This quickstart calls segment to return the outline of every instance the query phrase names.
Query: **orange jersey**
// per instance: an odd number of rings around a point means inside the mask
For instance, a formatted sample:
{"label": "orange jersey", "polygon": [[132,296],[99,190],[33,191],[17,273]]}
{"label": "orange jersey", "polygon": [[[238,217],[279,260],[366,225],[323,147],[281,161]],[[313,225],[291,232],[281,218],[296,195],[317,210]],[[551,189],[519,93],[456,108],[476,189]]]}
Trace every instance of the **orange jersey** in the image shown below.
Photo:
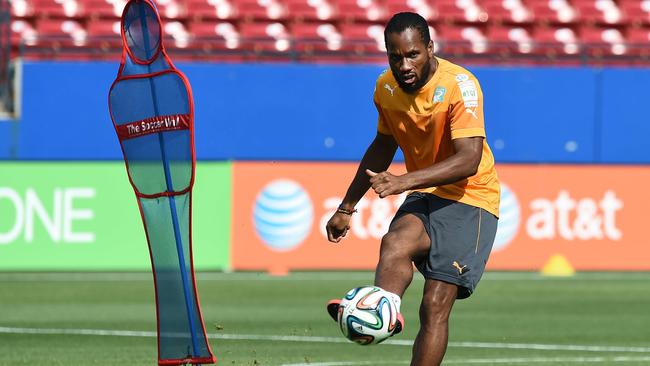
{"label": "orange jersey", "polygon": [[476,174],[462,181],[442,186],[419,189],[417,191],[428,192],[444,198],[482,208],[498,217],[499,211],[500,187],[494,164],[494,158],[485,138],[483,107],[483,95],[477,79],[468,70],[438,57],[439,65],[431,79],[417,93],[409,94],[400,89],[391,71],[385,72],[378,78],[374,95],[374,101],[379,113],[378,132],[393,136],[399,145],[404,154],[407,171],[421,170],[446,159],[454,154],[453,139],[471,137],[484,137],[482,157]]}

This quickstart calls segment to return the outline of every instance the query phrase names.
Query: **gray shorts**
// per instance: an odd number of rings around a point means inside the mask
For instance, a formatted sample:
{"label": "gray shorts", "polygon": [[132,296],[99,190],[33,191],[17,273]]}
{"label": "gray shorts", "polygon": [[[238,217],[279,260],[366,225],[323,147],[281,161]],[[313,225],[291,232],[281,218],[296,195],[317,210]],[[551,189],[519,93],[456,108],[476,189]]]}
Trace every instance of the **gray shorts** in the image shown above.
{"label": "gray shorts", "polygon": [[492,247],[496,233],[498,219],[494,215],[483,209],[455,201],[442,198],[430,193],[412,192],[408,196],[397,212],[393,221],[406,214],[412,214],[421,219],[431,240],[431,246],[428,257],[415,264],[425,278],[443,281],[459,286],[457,299],[463,299],[468,297],[472,294],[482,275]]}

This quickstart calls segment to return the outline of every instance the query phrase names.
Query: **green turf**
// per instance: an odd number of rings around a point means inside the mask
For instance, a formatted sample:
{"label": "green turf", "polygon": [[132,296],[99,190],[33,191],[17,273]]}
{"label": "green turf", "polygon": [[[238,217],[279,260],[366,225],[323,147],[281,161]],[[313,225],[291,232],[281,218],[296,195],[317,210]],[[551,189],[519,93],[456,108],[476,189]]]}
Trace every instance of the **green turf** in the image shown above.
{"label": "green turf", "polygon": [[[446,360],[447,365],[650,365],[650,273],[588,273],[569,278],[550,279],[527,273],[487,273],[473,298],[457,302],[451,319],[450,342]],[[287,364],[307,364],[323,366],[370,365],[409,365],[411,341],[417,332],[417,312],[423,281],[416,278],[404,299],[402,309],[406,322],[406,331],[395,339],[400,343],[366,347],[343,342],[337,328],[324,312],[324,304],[328,299],[342,296],[349,288],[373,282],[371,273],[297,273],[282,278],[253,273],[233,274],[200,274],[198,284],[205,323],[209,333],[215,335],[211,343],[221,365],[252,365],[279,366]],[[36,274],[0,273],[0,327],[48,329],[86,329],[156,331],[151,274]],[[0,332],[0,365],[156,365],[156,338],[60,334],[21,334]],[[291,336],[290,340],[272,340],[276,336]],[[584,346],[574,350],[557,346]],[[264,339],[251,340],[253,335]]]}

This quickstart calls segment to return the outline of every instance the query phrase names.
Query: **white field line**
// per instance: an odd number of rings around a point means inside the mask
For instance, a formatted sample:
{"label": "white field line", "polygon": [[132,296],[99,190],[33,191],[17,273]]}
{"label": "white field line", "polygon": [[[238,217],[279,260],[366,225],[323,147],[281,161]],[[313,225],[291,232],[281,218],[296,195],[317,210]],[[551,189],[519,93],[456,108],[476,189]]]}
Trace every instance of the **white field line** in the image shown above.
{"label": "white field line", "polygon": [[[630,362],[646,362],[650,361],[650,356],[618,356],[614,357],[558,357],[510,358],[492,358],[470,359],[451,359],[443,361],[443,365],[456,364],[518,364],[541,363],[605,363]],[[410,362],[397,362],[393,361],[389,362],[365,361],[336,361],[332,362],[307,363],[285,364],[280,366],[346,366],[386,364],[407,364]]]}
{"label": "white field line", "polygon": [[[139,282],[153,282],[153,275],[149,272],[128,272],[124,273],[108,272],[46,272],[42,273],[32,272],[25,273],[17,272],[0,272],[0,282],[120,282],[124,281]],[[297,272],[284,276],[273,276],[265,273],[255,272],[199,272],[195,275],[198,281],[326,281],[341,280],[366,281],[369,285],[375,276],[370,272]],[[636,281],[650,281],[650,272],[616,272],[580,273],[570,277],[554,277],[544,276],[536,272],[486,272],[483,277],[483,281],[602,281],[613,280]],[[421,281],[423,277],[416,275],[413,280]]]}
{"label": "white field line", "polygon": [[[153,282],[153,278],[152,273],[148,272],[104,273],[83,272],[73,273],[21,273],[17,272],[9,273],[0,273],[0,282],[122,282],[126,281],[131,282]],[[200,272],[196,274],[197,281],[249,281],[253,282],[258,281],[319,281],[346,280],[365,281],[369,284],[373,282],[374,275],[368,272],[350,273],[333,272],[329,273],[302,273],[292,274],[285,276],[274,276],[264,273],[238,273],[234,272],[228,273],[219,272],[219,273]]]}
{"label": "white field line", "polygon": [[[511,343],[476,342],[450,342],[448,347],[461,348],[511,349],[555,351],[600,352],[606,353],[610,352],[627,353],[650,353],[650,347],[608,346],[586,345],[565,345],[543,344]],[[157,337],[156,332],[150,331],[115,330],[87,329],[28,328],[8,327],[0,327],[0,334],[28,334],[51,335],[81,335],[104,336],[133,337]],[[294,342],[321,343],[349,343],[346,339],[339,337],[294,336],[240,334],[218,334],[212,333],[207,336],[211,339],[236,340],[265,341]],[[412,346],[413,340],[389,340],[384,344],[400,346]]]}

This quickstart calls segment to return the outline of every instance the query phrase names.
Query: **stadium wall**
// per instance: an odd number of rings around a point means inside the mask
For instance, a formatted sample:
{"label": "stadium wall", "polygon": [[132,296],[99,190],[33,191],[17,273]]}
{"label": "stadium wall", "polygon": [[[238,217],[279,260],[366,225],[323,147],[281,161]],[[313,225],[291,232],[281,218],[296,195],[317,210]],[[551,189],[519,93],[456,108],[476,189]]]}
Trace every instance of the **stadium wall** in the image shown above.
{"label": "stadium wall", "polygon": [[[372,104],[372,89],[380,66],[257,65],[191,64],[180,66],[192,83],[196,107],[197,183],[194,194],[194,240],[197,269],[265,270],[279,273],[297,269],[372,269],[376,261],[378,241],[403,196],[381,201],[369,193],[362,201],[344,247],[328,245],[322,231],[324,222],[339,201],[359,159],[375,132],[376,113]],[[473,67],[485,91],[488,135],[504,185],[499,231],[489,269],[539,270],[558,256],[580,270],[649,270],[647,242],[642,231],[643,203],[650,201],[637,186],[650,177],[650,154],[642,142],[650,126],[643,111],[650,70],[626,69]],[[24,64],[22,120],[0,122],[0,226],[0,270],[148,270],[150,266],[140,218],[107,109],[107,92],[118,68],[114,63],[63,63],[43,62]]]}
{"label": "stadium wall", "polygon": [[[189,78],[195,95],[197,157],[203,160],[268,160],[357,161],[374,135],[377,114],[372,103],[374,81],[383,68],[369,65],[223,64],[194,64],[179,65]],[[646,85],[650,85],[650,69],[518,67],[471,67],[484,88],[488,138],[498,161],[512,163],[650,163],[650,152],[644,145],[650,126],[644,107],[647,98]],[[23,74],[22,118],[18,123],[0,122],[0,159],[33,160],[120,160],[121,156],[107,111],[107,91],[116,74],[118,65],[114,63],[25,62]]]}

